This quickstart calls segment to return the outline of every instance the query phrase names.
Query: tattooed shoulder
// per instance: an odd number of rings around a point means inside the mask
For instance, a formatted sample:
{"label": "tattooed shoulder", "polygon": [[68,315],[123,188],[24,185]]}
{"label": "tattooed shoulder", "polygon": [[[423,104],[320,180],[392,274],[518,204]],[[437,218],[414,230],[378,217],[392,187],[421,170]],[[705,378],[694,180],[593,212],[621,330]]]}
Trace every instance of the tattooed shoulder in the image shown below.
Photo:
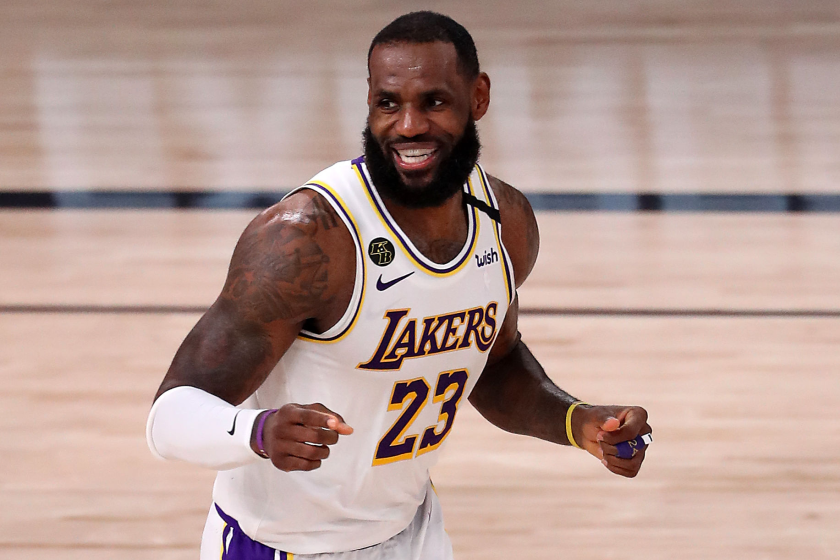
{"label": "tattooed shoulder", "polygon": [[330,290],[331,258],[325,248],[330,245],[330,230],[339,226],[340,220],[331,206],[319,195],[311,191],[301,191],[263,212],[246,228],[235,248],[222,296],[235,304],[242,314],[262,323],[271,323],[278,320],[300,322],[315,316],[330,302],[336,290]]}
{"label": "tattooed shoulder", "polygon": [[533,209],[525,195],[512,186],[497,178],[489,176],[490,184],[499,202],[502,226],[502,237],[512,261],[517,288],[521,285],[531,272],[538,256],[540,239],[538,226]]}

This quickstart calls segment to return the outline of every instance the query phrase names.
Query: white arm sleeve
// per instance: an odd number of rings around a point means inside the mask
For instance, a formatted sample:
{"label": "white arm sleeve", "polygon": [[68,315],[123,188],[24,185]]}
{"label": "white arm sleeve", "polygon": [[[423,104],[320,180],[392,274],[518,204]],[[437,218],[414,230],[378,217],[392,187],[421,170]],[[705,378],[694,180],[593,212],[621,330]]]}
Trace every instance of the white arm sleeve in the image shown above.
{"label": "white arm sleeve", "polygon": [[162,459],[177,459],[216,470],[226,470],[252,463],[262,459],[251,449],[250,439],[255,419],[261,413],[262,409],[240,409],[209,393],[191,386],[180,386],[164,392],[156,401],[149,414],[146,429],[147,444],[155,456]]}

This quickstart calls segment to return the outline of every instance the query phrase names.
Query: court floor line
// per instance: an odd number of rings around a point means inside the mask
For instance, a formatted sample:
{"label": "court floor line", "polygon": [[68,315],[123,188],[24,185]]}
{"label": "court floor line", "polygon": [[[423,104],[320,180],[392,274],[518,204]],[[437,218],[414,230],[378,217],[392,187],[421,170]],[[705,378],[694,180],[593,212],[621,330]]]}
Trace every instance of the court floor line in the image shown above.
{"label": "court floor line", "polygon": [[[621,192],[601,193],[541,193],[525,192],[534,210],[560,212],[646,212],[711,213],[730,212],[773,213],[840,213],[840,194],[792,193],[783,194],[765,193],[640,193]],[[0,191],[0,209],[76,209],[87,210],[110,209],[178,209],[234,210],[266,208],[281,200],[289,189],[272,191],[158,191],[154,190],[52,191]]]}
{"label": "court floor line", "polygon": [[[606,317],[718,318],[840,318],[840,309],[750,309],[702,308],[698,309],[684,308],[601,308],[591,307],[569,308],[565,307],[553,308],[536,308],[524,307],[519,310],[519,315],[530,316]],[[61,304],[0,304],[0,314],[200,314],[205,312],[207,308],[203,306],[177,305],[83,305]]]}

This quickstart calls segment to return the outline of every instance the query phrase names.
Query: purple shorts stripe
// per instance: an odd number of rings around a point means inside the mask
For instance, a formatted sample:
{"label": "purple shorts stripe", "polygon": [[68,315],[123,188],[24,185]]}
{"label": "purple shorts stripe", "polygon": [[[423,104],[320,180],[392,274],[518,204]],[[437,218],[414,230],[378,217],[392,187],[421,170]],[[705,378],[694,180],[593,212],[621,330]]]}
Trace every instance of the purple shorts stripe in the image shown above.
{"label": "purple shorts stripe", "polygon": [[[214,504],[218,514],[226,524],[222,534],[222,553],[221,560],[275,560],[275,549],[253,540],[242,531],[237,521],[222,511],[218,505]],[[284,552],[280,552],[280,559],[286,559],[288,555]]]}

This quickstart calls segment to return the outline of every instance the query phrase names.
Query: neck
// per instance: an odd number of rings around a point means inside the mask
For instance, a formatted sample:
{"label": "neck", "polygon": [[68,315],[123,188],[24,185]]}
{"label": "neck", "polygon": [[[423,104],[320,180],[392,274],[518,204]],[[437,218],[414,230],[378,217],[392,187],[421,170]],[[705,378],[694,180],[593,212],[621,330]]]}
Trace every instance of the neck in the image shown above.
{"label": "neck", "polygon": [[468,224],[461,191],[459,191],[440,205],[426,208],[412,208],[404,206],[390,199],[383,197],[383,201],[389,213],[417,249],[433,262],[444,264],[455,258],[467,240]]}

